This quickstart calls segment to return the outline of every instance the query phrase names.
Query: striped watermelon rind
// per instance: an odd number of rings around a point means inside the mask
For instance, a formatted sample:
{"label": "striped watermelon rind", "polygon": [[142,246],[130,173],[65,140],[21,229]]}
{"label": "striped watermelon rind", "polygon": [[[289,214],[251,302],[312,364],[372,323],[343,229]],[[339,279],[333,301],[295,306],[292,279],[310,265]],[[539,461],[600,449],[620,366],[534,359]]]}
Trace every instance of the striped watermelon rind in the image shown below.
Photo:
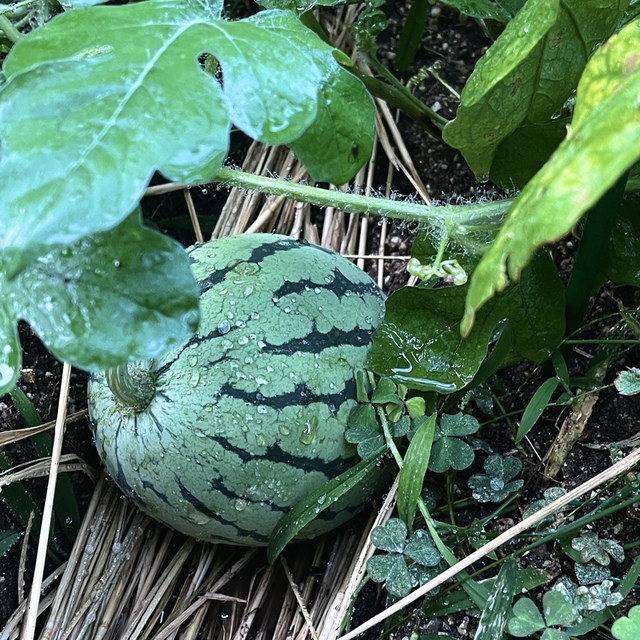
{"label": "striped watermelon rind", "polygon": [[[356,404],[355,372],[364,368],[373,332],[383,320],[384,295],[370,277],[337,253],[283,236],[267,234],[248,234],[223,238],[191,247],[189,253],[201,293],[201,322],[196,335],[158,360],[136,365],[153,377],[157,391],[146,409],[134,413],[116,400],[103,375],[92,376],[89,387],[89,409],[97,447],[107,469],[125,494],[152,516],[186,534],[209,541],[256,546],[265,545],[279,518],[302,498],[358,462],[356,449],[343,439],[349,413]],[[357,486],[303,529],[299,538],[310,538],[325,532],[350,518],[369,502],[384,475],[382,471],[365,486]]]}

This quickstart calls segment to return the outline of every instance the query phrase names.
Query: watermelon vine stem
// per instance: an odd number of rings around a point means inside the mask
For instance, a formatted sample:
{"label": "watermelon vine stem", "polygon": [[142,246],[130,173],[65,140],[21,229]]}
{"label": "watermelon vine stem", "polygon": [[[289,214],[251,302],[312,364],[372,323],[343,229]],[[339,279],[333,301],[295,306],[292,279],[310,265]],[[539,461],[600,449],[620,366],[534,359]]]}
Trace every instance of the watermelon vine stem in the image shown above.
{"label": "watermelon vine stem", "polygon": [[156,391],[155,379],[151,373],[137,367],[133,367],[128,364],[123,364],[107,369],[105,373],[107,384],[114,395],[123,413],[140,413],[148,407],[155,395]]}

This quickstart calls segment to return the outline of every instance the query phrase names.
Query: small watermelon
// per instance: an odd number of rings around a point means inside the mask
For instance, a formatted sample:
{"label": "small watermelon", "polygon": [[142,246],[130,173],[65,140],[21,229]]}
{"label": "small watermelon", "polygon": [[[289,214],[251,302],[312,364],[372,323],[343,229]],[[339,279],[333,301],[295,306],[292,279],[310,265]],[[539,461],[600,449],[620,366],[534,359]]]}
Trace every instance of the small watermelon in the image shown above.
{"label": "small watermelon", "polygon": [[[90,378],[89,409],[97,447],[108,471],[120,488],[148,514],[182,532],[203,540],[253,546],[265,545],[279,518],[301,499],[358,462],[355,448],[344,440],[347,418],[356,401],[356,372],[364,368],[372,334],[384,317],[384,295],[371,278],[339,254],[314,245],[273,234],[249,234],[226,237],[189,248],[193,272],[200,286],[201,322],[197,334],[156,361],[132,365]],[[367,505],[383,475],[382,471],[366,485],[354,488],[302,530],[300,538],[310,538],[336,527]]]}

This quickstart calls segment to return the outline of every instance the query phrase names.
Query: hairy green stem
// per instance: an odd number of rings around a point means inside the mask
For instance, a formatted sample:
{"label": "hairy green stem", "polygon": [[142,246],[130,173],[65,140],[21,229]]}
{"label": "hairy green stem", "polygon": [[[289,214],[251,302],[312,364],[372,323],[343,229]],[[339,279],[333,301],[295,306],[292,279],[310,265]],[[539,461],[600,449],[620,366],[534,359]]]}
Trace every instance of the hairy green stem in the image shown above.
{"label": "hairy green stem", "polygon": [[133,365],[122,364],[109,368],[105,373],[107,384],[114,395],[121,410],[124,414],[140,413],[148,407],[155,395],[156,391],[155,377],[149,372]]}
{"label": "hairy green stem", "polygon": [[444,205],[440,206],[424,205],[406,201],[379,198],[335,190],[330,190],[268,177],[256,175],[227,167],[221,168],[213,181],[235,187],[288,198],[322,207],[334,207],[351,214],[361,213],[418,223],[426,227],[441,228],[446,224],[451,231],[452,239],[463,238],[468,232],[467,225],[481,225],[498,229],[513,201],[509,199],[464,205]]}

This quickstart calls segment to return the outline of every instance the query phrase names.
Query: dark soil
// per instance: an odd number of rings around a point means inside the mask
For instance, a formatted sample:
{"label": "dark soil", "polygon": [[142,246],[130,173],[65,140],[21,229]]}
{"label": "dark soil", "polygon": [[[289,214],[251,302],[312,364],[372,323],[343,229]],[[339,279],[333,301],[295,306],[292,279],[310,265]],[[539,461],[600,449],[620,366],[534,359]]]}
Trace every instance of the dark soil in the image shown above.
{"label": "dark soil", "polygon": [[[563,406],[546,412],[521,448],[515,450],[511,430],[506,421],[492,422],[482,430],[481,436],[496,452],[516,454],[524,463],[521,477],[525,482],[521,498],[506,517],[495,522],[496,529],[518,520],[527,504],[540,497],[548,486],[559,485],[569,489],[592,477],[612,463],[609,451],[595,446],[635,436],[640,422],[640,406],[636,399],[620,397],[611,387],[601,393],[584,435],[571,452],[559,476],[549,485],[541,481],[542,460],[555,437],[566,410]],[[440,76],[457,91],[461,90],[476,61],[486,50],[489,40],[472,20],[461,21],[457,14],[437,5],[432,9],[417,62],[407,73],[406,78],[438,61]],[[405,140],[420,173],[434,198],[444,200],[471,199],[494,194],[493,187],[477,182],[458,153],[437,140],[427,136],[420,127],[403,117],[400,121]],[[55,418],[61,364],[49,355],[27,326],[21,326],[20,333],[24,351],[24,370],[19,384],[46,421]],[[543,380],[553,374],[545,369],[521,365],[502,374],[502,391],[498,392],[505,411],[523,409]],[[194,240],[187,224],[186,208],[174,194],[150,199],[144,203],[148,220],[188,245]],[[22,547],[20,542],[0,561],[0,630],[18,603],[18,569]],[[414,629],[446,633],[453,637],[468,637],[475,627],[475,620],[462,615],[433,621],[418,617],[391,637],[409,636]],[[415,94],[447,118],[454,117],[457,100],[437,79],[430,77],[418,85]],[[639,512],[632,508],[624,514],[595,524],[602,537],[612,537],[630,543],[637,541]],[[64,452],[76,453],[97,467],[98,463],[86,421],[79,421],[67,430]],[[205,232],[212,229],[225,198],[226,192],[192,190]],[[544,547],[528,556],[527,562],[557,576],[568,564],[560,549]],[[388,3],[390,29],[382,35],[384,61],[391,66],[393,57],[384,53],[393,50],[399,28],[404,22],[404,3]],[[364,592],[355,612],[355,618],[364,621],[384,605],[384,595],[371,584]],[[628,304],[632,302],[633,292],[616,290],[604,293],[594,303],[591,318],[603,317],[616,310],[615,301],[623,297]],[[399,225],[388,234],[388,253],[405,254],[410,250],[412,232]],[[74,371],[69,414],[86,407],[86,375]],[[0,404],[0,431],[21,428],[21,421],[7,396]],[[35,458],[31,445],[26,440],[3,450],[12,465]],[[623,354],[608,373],[604,383],[610,383],[617,370],[640,365],[638,349]],[[571,375],[583,375],[594,351],[574,351],[571,367]],[[78,473],[72,477],[80,505],[86,504],[92,484]],[[0,530],[23,528],[4,505],[0,505]],[[486,513],[486,507],[479,505],[475,508],[469,507],[457,514],[461,522],[470,522]],[[31,480],[24,483],[41,505],[44,499],[45,480]],[[387,274],[388,283],[393,289],[403,285],[407,278],[402,266]],[[26,576],[32,571],[36,541],[26,540]],[[410,195],[412,189],[399,176],[393,190]],[[603,335],[605,323],[596,323],[590,330],[589,338]],[[466,476],[480,469],[474,468],[458,477],[457,482],[463,488]],[[68,550],[70,543],[57,531],[58,542]],[[370,640],[379,637],[379,629],[362,637]],[[558,250],[559,262],[567,256],[567,249]],[[622,569],[616,566],[614,575],[623,576]],[[236,150],[244,145],[239,137]]]}

